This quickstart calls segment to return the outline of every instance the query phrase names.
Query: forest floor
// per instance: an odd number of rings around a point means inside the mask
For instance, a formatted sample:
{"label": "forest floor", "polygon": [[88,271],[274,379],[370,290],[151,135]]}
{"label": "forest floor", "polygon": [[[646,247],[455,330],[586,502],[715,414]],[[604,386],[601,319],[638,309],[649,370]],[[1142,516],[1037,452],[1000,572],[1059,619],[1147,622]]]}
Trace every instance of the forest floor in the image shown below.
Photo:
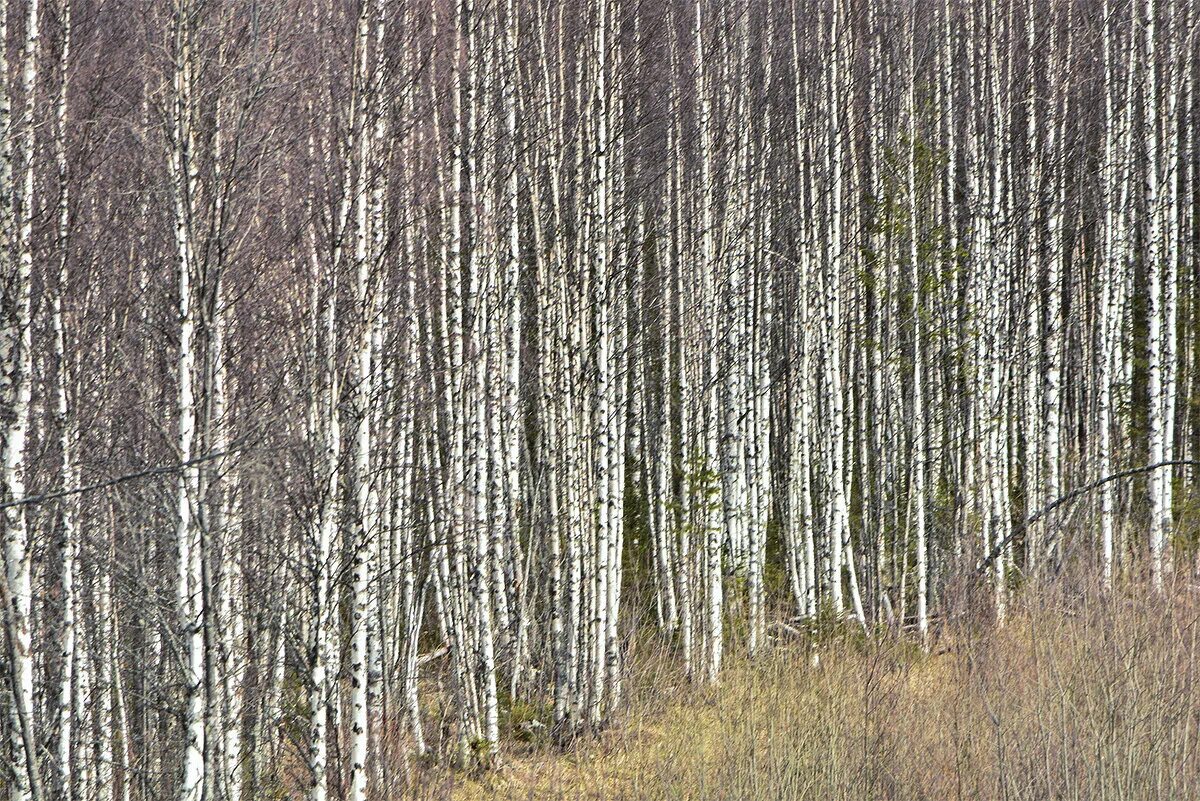
{"label": "forest floor", "polygon": [[977,621],[941,631],[927,656],[907,638],[841,633],[817,645],[779,645],[755,660],[732,657],[717,687],[691,687],[652,653],[630,670],[630,694],[619,722],[598,737],[582,740],[565,750],[543,743],[506,743],[501,767],[481,776],[442,775],[417,795],[471,801],[490,799],[1033,799],[1200,799],[1200,674],[1199,603],[1190,593],[1166,602],[1133,590],[1119,597],[1030,595],[1001,628]]}

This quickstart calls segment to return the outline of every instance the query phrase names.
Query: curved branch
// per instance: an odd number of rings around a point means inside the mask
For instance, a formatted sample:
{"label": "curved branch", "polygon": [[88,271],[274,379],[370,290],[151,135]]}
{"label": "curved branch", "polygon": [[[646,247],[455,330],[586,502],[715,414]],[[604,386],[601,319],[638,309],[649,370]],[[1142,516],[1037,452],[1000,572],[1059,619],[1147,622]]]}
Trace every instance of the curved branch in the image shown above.
{"label": "curved branch", "polygon": [[998,543],[981,562],[976,570],[976,575],[982,575],[991,565],[1007,545],[1022,531],[1042,517],[1074,499],[1108,483],[1166,467],[1179,466],[1200,466],[1200,460],[1185,459],[1163,461],[1149,465],[1132,468],[1108,475],[1077,488],[1061,496],[1038,510],[1014,527],[1007,536]]}
{"label": "curved branch", "polygon": [[173,473],[187,467],[221,458],[245,448],[238,446],[206,454],[181,462],[169,465],[162,465],[123,475],[86,485],[22,498],[0,503],[0,510],[18,506],[31,505],[106,488],[141,478]]}

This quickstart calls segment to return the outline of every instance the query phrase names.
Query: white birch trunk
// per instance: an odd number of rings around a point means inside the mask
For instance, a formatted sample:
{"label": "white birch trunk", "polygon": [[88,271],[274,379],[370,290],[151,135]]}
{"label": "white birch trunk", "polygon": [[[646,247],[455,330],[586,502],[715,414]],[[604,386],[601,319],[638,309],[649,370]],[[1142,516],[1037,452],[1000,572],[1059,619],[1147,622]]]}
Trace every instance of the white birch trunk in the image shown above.
{"label": "white birch trunk", "polygon": [[[197,410],[193,385],[196,368],[195,336],[196,314],[192,288],[194,265],[191,224],[197,180],[192,123],[191,7],[185,1],[175,10],[169,163],[173,196],[180,341],[176,367],[178,415],[178,449],[181,462],[187,464],[193,457]],[[176,601],[179,624],[184,642],[184,749],[178,793],[179,801],[200,801],[208,768],[205,759],[205,676],[206,652],[204,596],[201,584],[203,557],[202,534],[193,514],[199,491],[199,466],[189,466],[180,471],[176,488],[176,542],[177,556]]]}

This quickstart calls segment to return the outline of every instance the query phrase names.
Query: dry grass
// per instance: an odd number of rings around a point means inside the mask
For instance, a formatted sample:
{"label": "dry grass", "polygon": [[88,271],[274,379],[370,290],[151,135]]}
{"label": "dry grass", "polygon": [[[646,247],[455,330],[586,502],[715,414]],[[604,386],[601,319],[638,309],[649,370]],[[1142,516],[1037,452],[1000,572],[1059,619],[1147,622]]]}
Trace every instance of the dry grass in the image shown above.
{"label": "dry grass", "polygon": [[821,644],[815,667],[806,648],[781,646],[755,662],[734,661],[718,688],[687,688],[657,655],[644,657],[633,683],[637,689],[621,722],[598,740],[580,743],[567,752],[543,748],[511,749],[502,769],[488,776],[429,775],[419,796],[486,799],[1200,799],[1200,697],[1196,693],[1198,600],[1188,595],[1166,605],[1139,588],[1110,600],[1090,593],[1068,599],[1059,594],[1029,593],[1003,629],[965,622],[944,633],[929,657],[905,641],[886,637],[869,642],[848,632]]}

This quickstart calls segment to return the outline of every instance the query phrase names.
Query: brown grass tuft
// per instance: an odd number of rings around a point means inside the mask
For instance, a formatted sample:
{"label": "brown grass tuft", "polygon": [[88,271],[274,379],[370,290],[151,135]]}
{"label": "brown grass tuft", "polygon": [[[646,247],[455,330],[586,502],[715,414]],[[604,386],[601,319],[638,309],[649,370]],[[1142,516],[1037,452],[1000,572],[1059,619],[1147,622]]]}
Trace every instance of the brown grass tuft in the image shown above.
{"label": "brown grass tuft", "polygon": [[734,659],[717,688],[690,687],[654,656],[635,668],[634,693],[620,723],[598,738],[559,753],[547,747],[512,753],[497,774],[468,779],[443,775],[438,787],[456,799],[974,799],[1200,799],[1200,697],[1196,693],[1198,600],[1191,593],[1167,603],[1138,588],[1107,599],[1095,593],[1073,598],[1030,590],[1003,629],[951,624],[928,657],[902,638],[882,637],[867,641],[850,637],[820,646],[820,665],[812,666],[807,646],[780,646],[754,662]]}

